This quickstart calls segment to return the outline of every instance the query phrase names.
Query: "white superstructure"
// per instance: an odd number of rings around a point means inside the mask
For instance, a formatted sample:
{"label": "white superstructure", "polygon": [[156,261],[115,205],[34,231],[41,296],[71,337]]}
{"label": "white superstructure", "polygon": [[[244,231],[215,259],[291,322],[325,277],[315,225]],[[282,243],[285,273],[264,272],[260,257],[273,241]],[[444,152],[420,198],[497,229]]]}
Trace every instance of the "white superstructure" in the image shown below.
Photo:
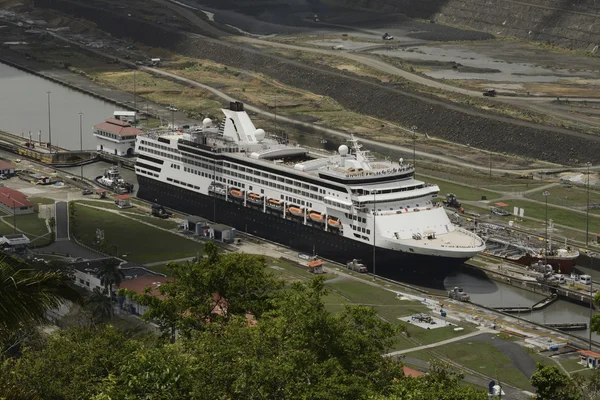
{"label": "white superstructure", "polygon": [[348,145],[339,146],[337,154],[324,154],[266,136],[264,131],[255,127],[240,103],[232,103],[230,109],[224,109],[225,120],[216,126],[207,118],[202,126],[184,133],[152,134],[138,137],[135,150],[139,155],[136,165],[136,174],[207,196],[219,196],[228,201],[234,201],[289,219],[293,217],[298,224],[311,225],[361,243],[412,254],[465,259],[472,257],[485,248],[484,242],[476,235],[452,224],[440,203],[435,201],[439,191],[438,186],[414,179],[414,167],[401,159],[397,162],[375,159],[353,136]]}

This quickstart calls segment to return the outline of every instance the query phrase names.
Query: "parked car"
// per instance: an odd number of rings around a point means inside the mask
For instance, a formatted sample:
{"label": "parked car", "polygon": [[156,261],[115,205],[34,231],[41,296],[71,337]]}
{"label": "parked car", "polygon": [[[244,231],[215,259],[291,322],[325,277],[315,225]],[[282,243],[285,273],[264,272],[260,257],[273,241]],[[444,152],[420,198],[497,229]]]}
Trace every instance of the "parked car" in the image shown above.
{"label": "parked car", "polygon": [[82,191],[82,195],[91,195],[93,193],[92,190],[85,188],[87,189],[83,189]]}
{"label": "parked car", "polygon": [[483,96],[490,97],[495,97],[497,93],[495,89],[485,89],[483,92]]}
{"label": "parked car", "polygon": [[0,174],[0,180],[7,180],[8,178],[9,177],[4,174]]}

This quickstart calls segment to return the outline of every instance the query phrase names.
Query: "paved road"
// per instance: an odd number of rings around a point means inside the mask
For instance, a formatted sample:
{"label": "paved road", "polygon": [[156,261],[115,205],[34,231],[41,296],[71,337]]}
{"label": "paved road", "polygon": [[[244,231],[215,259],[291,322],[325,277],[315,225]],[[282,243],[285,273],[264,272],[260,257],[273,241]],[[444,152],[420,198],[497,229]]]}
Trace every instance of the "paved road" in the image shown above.
{"label": "paved road", "polygon": [[55,204],[55,217],[56,241],[62,241],[69,240],[68,202],[61,201],[56,203]]}
{"label": "paved road", "polygon": [[428,349],[445,345],[451,343],[461,341],[465,341],[463,340],[480,335],[487,332],[494,332],[487,329],[482,329],[474,332],[442,341],[430,344],[412,348],[403,350],[396,351],[389,353],[385,354],[386,357],[392,357],[401,355],[409,353],[416,351]]}

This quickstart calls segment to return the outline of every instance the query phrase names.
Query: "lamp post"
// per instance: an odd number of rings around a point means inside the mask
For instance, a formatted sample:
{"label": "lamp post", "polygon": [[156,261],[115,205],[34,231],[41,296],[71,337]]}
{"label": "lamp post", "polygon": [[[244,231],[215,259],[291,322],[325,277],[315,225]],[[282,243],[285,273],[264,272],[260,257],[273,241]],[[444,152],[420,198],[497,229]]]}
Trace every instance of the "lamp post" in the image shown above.
{"label": "lamp post", "polygon": [[[80,140],[80,157],[83,157],[82,137],[82,120],[83,112],[80,111],[79,114],[79,120]],[[83,162],[80,166],[80,178],[83,182]]]}
{"label": "lamp post", "polygon": [[589,206],[590,185],[590,170],[591,164],[592,163],[588,162],[586,163],[587,169],[587,191],[586,212],[586,238],[585,242],[586,244],[586,248],[587,248],[589,240],[589,210],[590,204]]}
{"label": "lamp post", "polygon": [[376,216],[377,212],[376,199],[376,190],[374,190],[373,193],[374,198],[373,219],[373,278],[375,281],[376,277]]}
{"label": "lamp post", "polygon": [[134,103],[134,109],[137,113],[137,104],[136,87],[136,69],[134,69],[133,72],[133,79]]}
{"label": "lamp post", "polygon": [[47,99],[48,117],[48,121],[49,141],[49,147],[50,153],[52,153],[52,149],[51,130],[51,113],[50,100],[50,96],[51,92],[49,90],[47,93]]}
{"label": "lamp post", "polygon": [[547,266],[548,241],[548,204],[547,199],[550,194],[548,191],[543,191],[543,195],[545,198],[545,224],[546,228],[545,237],[545,244],[544,261]]}
{"label": "lamp post", "polygon": [[413,132],[413,166],[416,170],[416,132],[417,128],[416,126],[412,126],[411,128]]}
{"label": "lamp post", "polygon": [[14,200],[13,201],[13,221],[14,233],[15,235],[17,231],[16,222],[16,204]]}

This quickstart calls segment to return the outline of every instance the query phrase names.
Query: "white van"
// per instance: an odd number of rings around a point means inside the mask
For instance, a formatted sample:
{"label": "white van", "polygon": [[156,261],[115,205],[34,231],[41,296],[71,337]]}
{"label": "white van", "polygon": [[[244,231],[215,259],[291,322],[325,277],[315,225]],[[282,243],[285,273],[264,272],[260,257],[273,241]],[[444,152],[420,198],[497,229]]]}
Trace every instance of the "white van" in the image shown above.
{"label": "white van", "polygon": [[561,284],[565,284],[566,283],[566,279],[564,275],[562,274],[554,274],[553,278],[555,279],[557,283]]}
{"label": "white van", "polygon": [[591,285],[592,281],[592,277],[589,275],[580,275],[579,279],[579,283],[582,284],[587,285]]}

